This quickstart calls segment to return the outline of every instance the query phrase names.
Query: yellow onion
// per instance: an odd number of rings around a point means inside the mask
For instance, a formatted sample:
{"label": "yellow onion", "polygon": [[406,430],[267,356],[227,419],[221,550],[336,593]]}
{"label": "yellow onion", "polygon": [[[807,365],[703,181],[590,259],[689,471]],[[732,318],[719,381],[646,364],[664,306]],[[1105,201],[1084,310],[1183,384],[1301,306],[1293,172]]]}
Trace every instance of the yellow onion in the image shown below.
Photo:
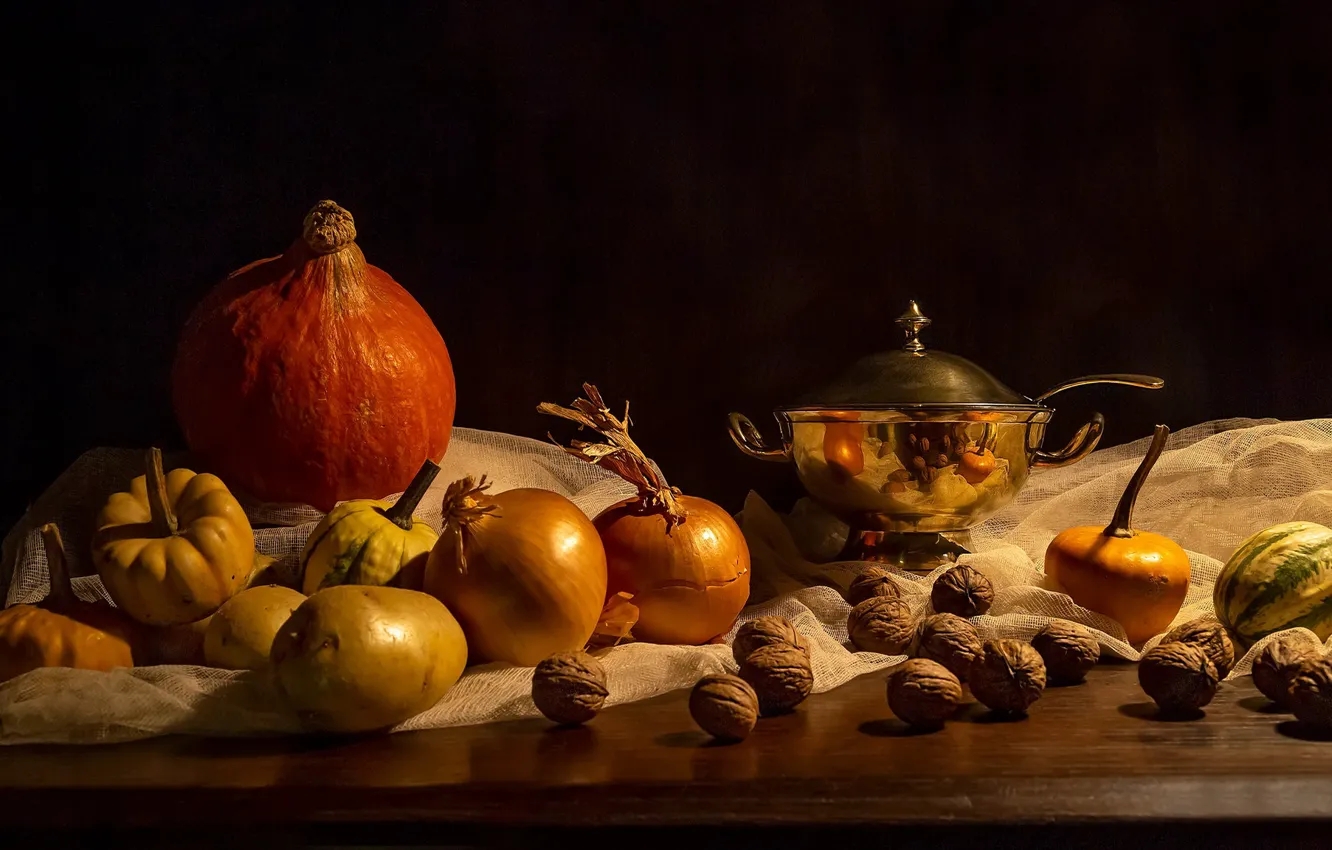
{"label": "yellow onion", "polygon": [[606,556],[595,526],[574,503],[555,492],[527,488],[510,490],[492,496],[483,492],[490,486],[483,476],[479,483],[469,476],[451,484],[444,499],[444,529],[427,562],[424,589],[445,604],[463,627],[472,661],[502,661],[530,667],[555,652],[582,650],[596,629],[606,596]]}
{"label": "yellow onion", "polygon": [[572,442],[571,453],[610,469],[638,487],[638,496],[604,510],[594,521],[606,551],[609,594],[628,593],[639,612],[631,633],[639,641],[669,644],[701,644],[727,632],[748,600],[750,580],[750,555],[741,530],[725,509],[705,499],[683,495],[667,485],[660,473],[628,435],[629,417],[617,419],[605,405],[595,385],[583,385],[588,398],[576,400],[571,409],[543,403],[537,410],[565,418],[603,434],[609,443]]}

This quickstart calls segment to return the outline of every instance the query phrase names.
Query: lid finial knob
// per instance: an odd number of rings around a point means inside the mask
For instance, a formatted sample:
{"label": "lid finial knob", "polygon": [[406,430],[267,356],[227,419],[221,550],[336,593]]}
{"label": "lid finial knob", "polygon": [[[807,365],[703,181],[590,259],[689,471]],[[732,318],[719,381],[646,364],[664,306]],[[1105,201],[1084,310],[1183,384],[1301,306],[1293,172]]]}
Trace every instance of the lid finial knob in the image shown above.
{"label": "lid finial knob", "polygon": [[916,301],[911,300],[907,309],[902,315],[895,320],[896,324],[903,329],[906,335],[906,341],[903,347],[906,351],[917,353],[924,351],[925,347],[919,340],[919,333],[933,321],[922,313]]}

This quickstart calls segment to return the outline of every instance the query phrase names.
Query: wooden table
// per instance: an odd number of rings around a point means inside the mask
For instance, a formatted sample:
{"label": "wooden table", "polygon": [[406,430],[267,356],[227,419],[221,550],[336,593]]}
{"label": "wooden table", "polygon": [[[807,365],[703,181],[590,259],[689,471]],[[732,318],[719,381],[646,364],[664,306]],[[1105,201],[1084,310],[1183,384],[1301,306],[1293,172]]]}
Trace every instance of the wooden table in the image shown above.
{"label": "wooden table", "polygon": [[427,841],[439,843],[512,841],[523,846],[544,846],[565,831],[601,826],[611,841],[742,841],[736,830],[757,830],[768,844],[799,843],[820,847],[844,830],[927,838],[932,846],[986,846],[1002,835],[1029,846],[1106,846],[1105,841],[1254,846],[1332,847],[1332,741],[1311,739],[1289,716],[1271,713],[1248,678],[1226,685],[1202,718],[1164,722],[1138,688],[1133,665],[1106,664],[1080,686],[1050,689],[1025,720],[1001,722],[972,703],[942,732],[916,735],[891,716],[884,697],[883,675],[868,676],[809,700],[793,715],[764,720],[745,743],[717,746],[691,724],[684,691],[608,710],[585,728],[564,729],[536,720],[359,739],[214,740],[175,738],[106,747],[32,747],[0,749],[0,827],[10,836],[17,830],[131,828],[179,847],[183,828],[194,845],[276,830],[284,841]]}

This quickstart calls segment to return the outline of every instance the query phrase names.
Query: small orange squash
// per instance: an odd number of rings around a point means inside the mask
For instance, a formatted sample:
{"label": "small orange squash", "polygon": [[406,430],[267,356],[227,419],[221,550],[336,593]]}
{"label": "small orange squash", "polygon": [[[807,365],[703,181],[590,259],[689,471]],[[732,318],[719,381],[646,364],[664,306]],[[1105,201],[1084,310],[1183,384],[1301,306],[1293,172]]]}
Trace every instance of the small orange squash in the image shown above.
{"label": "small orange squash", "polygon": [[1103,529],[1091,526],[1070,528],[1057,535],[1046,550],[1045,573],[1055,579],[1076,603],[1120,622],[1131,643],[1139,643],[1166,630],[1183,605],[1189,587],[1190,565],[1187,553],[1176,542],[1160,534],[1131,529],[1131,514],[1139,491],[1164,448],[1170,429],[1158,424],[1149,449],[1122,496],[1111,523]]}
{"label": "small orange squash", "polygon": [[99,513],[93,544],[94,564],[116,605],[140,623],[157,626],[191,623],[208,616],[245,586],[255,566],[253,532],[243,509],[218,477],[178,468],[164,476],[161,451],[155,448],[146,455],[147,473],[132,480],[129,491],[113,494]]}
{"label": "small orange squash", "polygon": [[133,666],[132,644],[133,624],[109,605],[80,601],[73,592],[62,540],[57,526],[48,523],[41,528],[50,573],[50,593],[37,605],[19,604],[0,612],[0,683],[41,667],[67,667],[96,670]]}

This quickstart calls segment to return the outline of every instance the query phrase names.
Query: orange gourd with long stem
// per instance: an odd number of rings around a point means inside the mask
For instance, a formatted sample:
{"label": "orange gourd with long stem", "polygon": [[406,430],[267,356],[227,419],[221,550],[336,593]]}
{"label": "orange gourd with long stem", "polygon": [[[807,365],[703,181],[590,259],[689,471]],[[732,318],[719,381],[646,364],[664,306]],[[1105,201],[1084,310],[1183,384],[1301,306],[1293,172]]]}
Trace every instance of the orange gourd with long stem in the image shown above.
{"label": "orange gourd with long stem", "polygon": [[1104,528],[1088,526],[1067,529],[1054,538],[1046,551],[1045,570],[1079,605],[1105,615],[1121,623],[1131,643],[1139,643],[1166,630],[1182,606],[1189,587],[1190,565],[1187,553],[1176,542],[1160,534],[1132,529],[1133,506],[1146,478],[1163,451],[1170,429],[1159,424],[1146,454],[1120,499],[1111,523]]}

